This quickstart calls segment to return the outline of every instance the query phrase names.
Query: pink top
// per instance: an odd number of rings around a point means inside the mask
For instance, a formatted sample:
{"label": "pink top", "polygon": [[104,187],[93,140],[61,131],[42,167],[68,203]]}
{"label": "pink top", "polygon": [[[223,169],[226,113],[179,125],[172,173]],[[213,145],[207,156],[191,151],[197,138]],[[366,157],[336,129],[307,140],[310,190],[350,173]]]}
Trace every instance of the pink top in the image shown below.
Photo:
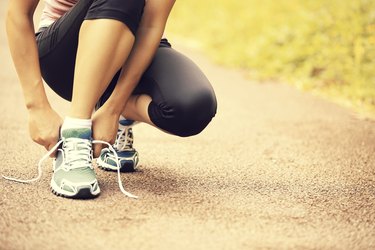
{"label": "pink top", "polygon": [[79,1],[77,0],[44,0],[45,4],[41,18],[40,22],[39,27],[47,27],[53,23],[53,22],[59,18],[71,8]]}

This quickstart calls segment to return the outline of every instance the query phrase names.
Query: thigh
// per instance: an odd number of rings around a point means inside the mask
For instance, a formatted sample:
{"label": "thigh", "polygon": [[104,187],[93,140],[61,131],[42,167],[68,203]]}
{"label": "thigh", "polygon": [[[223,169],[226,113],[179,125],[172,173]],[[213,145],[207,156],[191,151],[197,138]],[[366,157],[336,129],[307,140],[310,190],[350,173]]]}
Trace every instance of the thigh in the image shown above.
{"label": "thigh", "polygon": [[171,105],[185,103],[189,105],[196,103],[197,99],[203,96],[215,96],[214,91],[209,81],[205,75],[194,62],[179,52],[173,49],[167,41],[166,39],[163,39],[160,46],[157,51],[153,60],[149,67],[143,75],[142,78],[134,92],[134,94],[140,94],[144,93],[150,95],[155,103],[167,103]]}
{"label": "thigh", "polygon": [[71,100],[72,95],[75,60],[77,51],[79,32],[82,22],[83,22],[93,0],[80,0],[75,6],[55,22],[47,28],[43,29],[36,37],[38,47],[41,70],[43,78],[50,87],[60,96],[67,100]]}
{"label": "thigh", "polygon": [[200,133],[208,124],[215,115],[217,107],[217,103],[214,91],[209,81],[203,73],[195,63],[185,56],[168,46],[161,46],[157,51],[152,63],[144,74],[139,84],[133,94],[147,94],[153,99],[148,108],[148,113],[152,122],[161,129],[175,135],[184,136],[190,136]]}
{"label": "thigh", "polygon": [[[216,113],[217,105],[216,97],[213,89],[208,79],[194,62],[182,54],[173,49],[166,39],[162,39],[159,47],[150,65],[143,75],[132,94],[137,95],[145,94],[150,96],[152,100],[148,110],[151,119],[155,125],[164,130],[174,134],[177,134],[183,126],[189,126],[196,121],[197,131],[208,123]],[[100,99],[96,107],[97,109],[104,104],[110,96],[116,85],[120,72],[118,72],[112,80],[109,86]]]}

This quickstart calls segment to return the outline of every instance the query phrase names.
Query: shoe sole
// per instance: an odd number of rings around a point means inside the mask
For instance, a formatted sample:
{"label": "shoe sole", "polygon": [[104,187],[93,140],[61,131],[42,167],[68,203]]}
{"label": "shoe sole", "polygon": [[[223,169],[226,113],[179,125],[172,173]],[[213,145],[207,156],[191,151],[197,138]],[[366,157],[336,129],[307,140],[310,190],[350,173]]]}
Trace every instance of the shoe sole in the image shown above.
{"label": "shoe sole", "polygon": [[55,195],[59,197],[75,199],[84,199],[82,200],[89,199],[93,199],[99,196],[99,194],[95,195],[93,195],[89,189],[82,189],[77,192],[78,193],[72,196],[65,195],[61,193],[59,193],[52,188],[51,189],[52,193]]}
{"label": "shoe sole", "polygon": [[92,189],[88,187],[86,188],[80,188],[77,193],[73,194],[68,193],[67,191],[63,190],[57,186],[53,180],[52,178],[51,183],[51,192],[57,196],[66,198],[77,199],[92,199],[98,197],[100,193],[100,189],[98,186],[98,189],[96,193],[92,193],[91,190]]}
{"label": "shoe sole", "polygon": [[[100,156],[97,160],[97,164],[100,169],[107,171],[113,171],[111,172],[117,171],[117,168],[101,160]],[[129,162],[131,161],[123,163],[120,169],[120,172],[135,172],[138,164],[133,164],[133,162]]]}

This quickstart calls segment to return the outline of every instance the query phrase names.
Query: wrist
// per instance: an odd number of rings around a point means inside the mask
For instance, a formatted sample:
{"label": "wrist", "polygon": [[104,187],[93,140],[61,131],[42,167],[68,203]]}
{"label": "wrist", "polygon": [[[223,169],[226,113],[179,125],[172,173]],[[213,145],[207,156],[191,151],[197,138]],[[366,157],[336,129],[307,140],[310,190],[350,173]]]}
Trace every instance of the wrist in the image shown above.
{"label": "wrist", "polygon": [[28,110],[41,109],[50,108],[50,105],[46,95],[45,90],[43,84],[44,83],[40,80],[41,81],[33,81],[28,84],[28,85],[24,84],[25,86],[23,89],[25,104],[25,105]]}
{"label": "wrist", "polygon": [[25,101],[25,105],[28,111],[44,109],[49,108],[51,107],[47,99],[42,98],[40,99],[29,99],[31,100],[26,99]]}

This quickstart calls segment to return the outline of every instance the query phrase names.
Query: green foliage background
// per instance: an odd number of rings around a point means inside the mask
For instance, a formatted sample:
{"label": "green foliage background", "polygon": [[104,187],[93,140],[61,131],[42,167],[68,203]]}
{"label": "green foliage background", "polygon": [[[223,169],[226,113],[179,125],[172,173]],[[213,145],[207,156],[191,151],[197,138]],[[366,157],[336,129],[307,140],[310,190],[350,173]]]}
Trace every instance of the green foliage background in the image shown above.
{"label": "green foliage background", "polygon": [[216,61],[226,65],[246,69],[252,78],[263,79],[279,79],[293,84],[301,88],[318,92],[367,110],[375,111],[375,0],[264,0],[260,1],[252,0],[182,0],[177,1],[168,24],[168,34],[174,34],[189,41],[194,41],[202,47]]}

